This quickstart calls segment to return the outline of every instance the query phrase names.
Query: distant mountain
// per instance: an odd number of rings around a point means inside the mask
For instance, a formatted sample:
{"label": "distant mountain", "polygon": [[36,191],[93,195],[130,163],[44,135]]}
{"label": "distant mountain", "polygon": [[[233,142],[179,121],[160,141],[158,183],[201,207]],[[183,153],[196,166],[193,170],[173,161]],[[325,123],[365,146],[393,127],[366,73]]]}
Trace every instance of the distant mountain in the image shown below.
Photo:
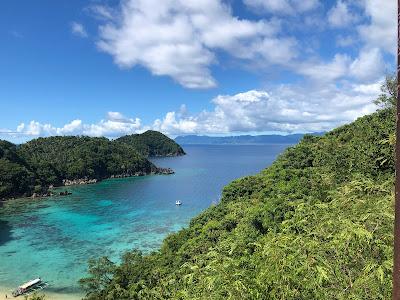
{"label": "distant mountain", "polygon": [[181,146],[176,143],[176,142],[165,135],[161,133],[156,131],[149,130],[141,134],[126,135],[115,140],[116,142],[120,142],[128,145],[132,147],[136,150],[141,154],[147,157],[170,156],[176,156],[185,155],[185,153]]}
{"label": "distant mountain", "polygon": [[[253,136],[249,135],[231,136],[217,137],[205,136],[191,135],[183,136],[179,136],[175,138],[175,142],[182,144],[213,144],[217,145],[252,144],[294,144],[299,142],[303,138],[304,134],[293,134],[289,135],[261,135]],[[318,132],[316,133],[311,134],[319,136],[325,134],[322,132]]]}

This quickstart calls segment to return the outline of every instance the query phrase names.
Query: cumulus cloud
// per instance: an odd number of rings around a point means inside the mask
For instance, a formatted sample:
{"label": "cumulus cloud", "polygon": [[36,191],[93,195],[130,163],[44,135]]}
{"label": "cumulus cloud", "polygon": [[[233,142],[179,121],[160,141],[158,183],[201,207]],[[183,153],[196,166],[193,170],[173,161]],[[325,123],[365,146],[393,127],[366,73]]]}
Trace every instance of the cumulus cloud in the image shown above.
{"label": "cumulus cloud", "polygon": [[337,28],[349,26],[351,24],[355,22],[359,19],[359,17],[350,11],[349,5],[345,2],[341,0],[338,0],[336,4],[328,13],[328,21],[331,26]]}
{"label": "cumulus cloud", "polygon": [[102,120],[96,124],[85,125],[82,134],[90,136],[102,136],[113,137],[118,136],[135,133],[140,131],[141,127],[141,120],[138,118],[134,118],[136,119],[126,117],[122,114],[118,112],[107,112],[107,120]]}
{"label": "cumulus cloud", "polygon": [[73,22],[71,24],[71,30],[73,34],[78,36],[84,38],[88,37],[88,35],[84,27],[81,23]]}
{"label": "cumulus cloud", "polygon": [[[357,80],[370,81],[382,76],[384,60],[384,52],[394,53],[395,36],[395,9],[393,1],[367,0],[350,1],[346,0],[338,0],[328,12],[324,24],[314,25],[321,22],[318,8],[323,6],[323,2],[316,0],[243,0],[245,5],[259,12],[269,12],[273,16],[268,18],[248,19],[235,16],[229,3],[219,0],[190,1],[178,0],[121,0],[120,5],[115,7],[97,5],[91,6],[91,12],[103,23],[99,27],[98,48],[112,56],[116,64],[123,68],[133,68],[137,66],[143,66],[156,76],[169,76],[185,88],[211,88],[216,86],[217,82],[212,73],[212,67],[220,63],[221,56],[235,59],[263,69],[269,69],[273,66],[313,80],[327,83],[346,77],[352,77]],[[341,29],[354,25],[352,32],[339,32],[335,43],[342,48],[358,45],[361,50],[357,57],[349,53],[335,53],[330,61],[308,57],[316,52],[317,45],[304,44],[296,38],[296,28],[278,16],[284,14],[304,16],[304,24],[325,30],[329,26]],[[311,41],[318,41],[318,37],[314,37]],[[363,21],[363,25],[354,26]],[[368,62],[360,60],[365,57]],[[373,56],[367,57],[366,52]],[[374,71],[377,76],[371,76]]]}
{"label": "cumulus cloud", "polygon": [[131,68],[138,65],[144,66],[155,75],[164,76],[169,76],[185,87],[190,88],[210,88],[216,86],[216,82],[211,73],[210,67],[217,62],[216,51],[221,50],[236,58],[245,59],[259,59],[271,64],[288,64],[296,55],[296,41],[291,37],[280,36],[280,24],[275,20],[270,21],[266,20],[253,21],[233,16],[230,6],[219,0],[189,1],[179,0],[166,0],[161,2],[156,0],[127,0],[122,2],[119,12],[113,15],[97,7],[97,11],[108,18],[99,29],[100,40],[97,45],[103,51],[112,55],[116,64],[123,68]]}
{"label": "cumulus cloud", "polygon": [[365,6],[365,13],[370,19],[369,23],[359,27],[359,33],[369,47],[382,49],[389,53],[394,54],[396,53],[397,34],[397,4],[395,1],[369,0],[364,0],[363,2]]}
{"label": "cumulus cloud", "polygon": [[82,120],[74,120],[69,123],[65,124],[64,126],[59,128],[55,127],[50,124],[43,124],[39,122],[32,120],[28,124],[22,123],[17,126],[16,133],[21,134],[28,136],[40,136],[63,135],[69,135],[80,134],[82,127]]}
{"label": "cumulus cloud", "polygon": [[357,79],[365,81],[375,80],[380,77],[384,73],[385,69],[385,64],[381,52],[379,48],[373,48],[371,49],[364,49],[360,51],[358,58],[355,59],[350,66],[350,74],[354,76]]}
{"label": "cumulus cloud", "polygon": [[319,0],[244,0],[244,3],[250,8],[254,10],[262,10],[271,13],[288,14],[303,13],[315,9],[319,4]]}
{"label": "cumulus cloud", "polygon": [[297,72],[305,76],[312,81],[321,84],[333,84],[339,80],[348,79],[360,83],[368,83],[375,82],[385,74],[385,63],[382,52],[379,48],[369,48],[365,47],[360,50],[357,57],[353,58],[346,54],[336,54],[331,61],[325,61],[313,60],[302,62],[297,65]]}
{"label": "cumulus cloud", "polygon": [[337,46],[345,48],[353,45],[359,40],[353,36],[347,36],[339,35],[338,37],[337,35],[336,42]]}
{"label": "cumulus cloud", "polygon": [[328,83],[347,75],[349,66],[351,59],[348,55],[344,54],[336,54],[333,59],[329,62],[320,62],[310,61],[299,64],[298,73],[305,75],[315,81],[323,82],[324,83]]}
{"label": "cumulus cloud", "polygon": [[100,121],[94,124],[84,124],[82,120],[77,119],[70,122],[61,127],[58,127],[48,123],[44,124],[33,120],[26,124],[22,123],[18,125],[15,131],[7,130],[2,130],[1,133],[4,136],[13,136],[20,137],[22,136],[30,138],[52,136],[76,135],[99,136],[113,137],[140,132],[141,128],[141,120],[138,118],[128,118],[118,112],[108,112],[106,119]]}
{"label": "cumulus cloud", "polygon": [[373,112],[377,108],[372,102],[380,92],[380,82],[368,85],[357,85],[347,84],[346,89],[340,89],[333,85],[328,85],[325,89],[285,85],[270,91],[252,90],[234,95],[221,95],[213,99],[214,109],[210,111],[204,111],[196,115],[191,115],[180,117],[174,112],[167,113],[165,117],[154,122],[153,128],[172,135],[185,134],[222,134],[252,132],[279,131],[288,132],[311,132],[331,129],[339,125],[349,122],[362,115]]}
{"label": "cumulus cloud", "polygon": [[27,124],[21,123],[16,130],[3,129],[1,135],[7,137],[24,136],[31,138],[40,136],[63,135],[79,135],[117,137],[123,135],[143,132],[148,129],[154,129],[172,136],[183,134],[238,134],[248,132],[267,132],[276,131],[289,133],[294,132],[311,132],[329,130],[342,124],[350,122],[358,117],[373,112],[378,108],[372,102],[379,95],[382,79],[369,84],[356,84],[349,82],[344,82],[340,88],[334,84],[326,84],[322,87],[318,85],[284,85],[266,90],[252,90],[232,95],[219,95],[211,100],[213,109],[194,114],[190,113],[184,104],[178,110],[166,113],[164,117],[156,120],[150,124],[143,125],[139,118],[129,118],[118,112],[108,112],[105,119],[93,124],[87,124],[79,120],[75,120],[61,127],[41,123],[33,120]]}

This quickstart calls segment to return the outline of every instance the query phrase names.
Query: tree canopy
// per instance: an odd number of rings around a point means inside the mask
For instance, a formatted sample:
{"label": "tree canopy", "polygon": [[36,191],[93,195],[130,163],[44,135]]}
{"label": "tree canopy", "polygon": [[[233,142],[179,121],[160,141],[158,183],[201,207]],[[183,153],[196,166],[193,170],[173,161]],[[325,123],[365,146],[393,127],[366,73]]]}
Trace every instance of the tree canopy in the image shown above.
{"label": "tree canopy", "polygon": [[161,133],[156,131],[149,130],[141,134],[136,134],[124,136],[115,141],[129,145],[133,147],[143,155],[147,157],[164,156],[175,156],[184,155],[185,153],[181,146],[171,139],[165,135]]}
{"label": "tree canopy", "polygon": [[[167,137],[158,132],[148,132],[138,136],[140,142],[123,142],[125,138],[115,141],[111,141],[106,138],[102,138],[82,136],[60,136],[35,139],[21,145],[17,146],[9,142],[0,140],[0,199],[21,196],[28,196],[34,193],[42,194],[47,192],[50,185],[58,186],[63,184],[63,180],[87,179],[104,179],[114,175],[121,175],[128,176],[136,174],[148,174],[158,169],[144,156],[153,155],[171,155],[184,153],[181,147]],[[132,136],[128,136],[126,140],[137,140]]]}
{"label": "tree canopy", "polygon": [[383,84],[381,88],[381,92],[382,92],[379,96],[374,102],[376,104],[384,108],[392,108],[396,107],[397,99],[397,79],[396,75],[387,75]]}

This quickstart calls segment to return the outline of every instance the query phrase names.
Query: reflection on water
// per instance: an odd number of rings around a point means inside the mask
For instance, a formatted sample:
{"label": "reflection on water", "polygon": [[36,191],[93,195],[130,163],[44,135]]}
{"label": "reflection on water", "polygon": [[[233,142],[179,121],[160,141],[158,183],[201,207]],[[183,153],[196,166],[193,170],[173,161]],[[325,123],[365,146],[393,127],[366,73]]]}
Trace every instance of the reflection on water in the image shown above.
{"label": "reflection on water", "polygon": [[[118,260],[121,252],[134,248],[147,252],[158,248],[166,235],[187,225],[191,218],[219,199],[222,187],[234,179],[246,175],[256,173],[271,163],[279,153],[285,149],[286,145],[250,146],[201,146],[197,145],[184,147],[188,155],[181,157],[153,159],[158,166],[173,167],[177,174],[166,176],[152,176],[107,180],[94,185],[71,187],[72,195],[38,200],[21,199],[7,202],[0,209],[0,285],[15,286],[25,281],[39,276],[52,282],[52,289],[65,292],[73,292],[77,290],[77,280],[85,274],[87,260],[91,257],[108,256],[113,260]],[[183,202],[182,206],[174,205],[177,198]]]}

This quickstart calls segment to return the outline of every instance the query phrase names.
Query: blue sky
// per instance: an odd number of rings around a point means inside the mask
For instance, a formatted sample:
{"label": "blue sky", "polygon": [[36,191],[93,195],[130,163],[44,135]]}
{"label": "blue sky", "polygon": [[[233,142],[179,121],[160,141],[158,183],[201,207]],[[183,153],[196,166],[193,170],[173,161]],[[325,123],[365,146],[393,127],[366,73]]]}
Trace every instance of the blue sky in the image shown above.
{"label": "blue sky", "polygon": [[383,1],[379,0],[230,0],[187,0],[57,1],[27,1],[13,0],[0,3],[0,138],[18,142],[41,136],[79,134],[114,137],[154,128],[172,136],[184,134],[208,134],[215,135],[275,132],[306,132],[328,130],[375,110],[372,100],[380,93],[379,87],[386,73],[393,72],[396,34],[396,4],[394,0]]}

